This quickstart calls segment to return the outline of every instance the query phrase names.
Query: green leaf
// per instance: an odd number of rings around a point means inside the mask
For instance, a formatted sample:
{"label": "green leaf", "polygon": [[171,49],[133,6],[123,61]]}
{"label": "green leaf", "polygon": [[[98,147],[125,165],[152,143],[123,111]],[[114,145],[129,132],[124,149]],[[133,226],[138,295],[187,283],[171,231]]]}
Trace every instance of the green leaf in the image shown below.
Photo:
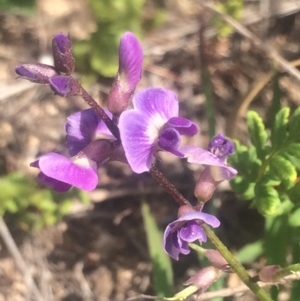
{"label": "green leaf", "polygon": [[274,187],[270,186],[264,184],[263,181],[261,181],[255,185],[255,204],[261,214],[265,216],[275,216],[277,215],[277,211],[280,205],[281,204],[279,195],[277,191]]}
{"label": "green leaf", "polygon": [[257,157],[256,148],[252,145],[248,147],[244,145],[241,145],[238,141],[234,141],[235,145],[235,147],[236,153],[229,157],[229,163],[231,164],[238,170],[239,174],[245,178],[245,181],[252,182],[254,182],[257,178],[261,162]]}
{"label": "green leaf", "polygon": [[264,243],[265,255],[267,260],[267,264],[278,264],[282,266],[286,266],[287,255],[287,251],[289,244],[289,232],[290,228],[288,226],[287,216],[283,215],[275,218],[271,217],[266,219],[266,229],[264,239]]}
{"label": "green leaf", "polygon": [[298,158],[300,158],[300,143],[291,143],[285,147],[284,152],[288,154],[289,155],[294,156]]}
{"label": "green leaf", "polygon": [[300,182],[296,183],[288,192],[287,190],[287,194],[292,202],[298,206],[300,206]]}
{"label": "green leaf", "polygon": [[273,129],[274,127],[276,115],[279,111],[281,107],[281,100],[282,92],[279,84],[280,74],[277,70],[273,78],[273,95],[272,102],[270,110],[270,114],[271,126]]}
{"label": "green leaf", "polygon": [[294,203],[292,202],[287,194],[283,192],[279,192],[279,197],[281,201],[281,203],[276,212],[277,217],[278,216],[281,215],[285,215],[289,214],[291,210],[295,207]]}
{"label": "green leaf", "polygon": [[300,107],[298,107],[295,111],[290,120],[289,125],[289,141],[294,142],[300,142],[300,137],[299,133],[300,125]]}
{"label": "green leaf", "polygon": [[287,128],[289,115],[290,113],[290,109],[286,107],[284,108],[283,108],[276,114],[275,119],[271,133],[271,137],[270,137],[272,145],[273,150],[275,149],[279,149],[280,147],[285,146],[287,137],[288,135]]}
{"label": "green leaf", "polygon": [[251,182],[248,182],[244,177],[240,176],[235,176],[230,182],[230,184],[232,188],[235,192],[246,200],[250,200],[254,198],[255,195],[254,192],[255,183]]}
{"label": "green leaf", "polygon": [[173,284],[173,274],[170,257],[164,252],[162,245],[162,235],[159,230],[147,204],[143,201],[142,208],[142,212],[144,223],[145,228],[147,236],[148,246],[153,266],[154,284],[157,296],[163,297],[170,295]]}
{"label": "green leaf", "polygon": [[288,222],[291,227],[300,227],[300,208],[298,208],[292,212],[289,216],[288,218]]}
{"label": "green leaf", "polygon": [[264,159],[266,154],[265,147],[268,139],[268,135],[265,129],[265,127],[262,119],[257,113],[253,111],[249,111],[247,115],[247,121],[250,138],[252,143],[256,149],[257,154],[258,158],[262,160]]}
{"label": "green leaf", "polygon": [[294,184],[297,178],[297,172],[293,164],[292,163],[281,156],[276,156],[271,160],[270,164],[270,168],[269,172],[273,177],[273,175],[280,180],[283,186],[287,189],[291,188]]}
{"label": "green leaf", "polygon": [[248,244],[238,251],[237,258],[241,263],[247,263],[255,261],[263,252],[263,242],[260,240],[249,244]]}

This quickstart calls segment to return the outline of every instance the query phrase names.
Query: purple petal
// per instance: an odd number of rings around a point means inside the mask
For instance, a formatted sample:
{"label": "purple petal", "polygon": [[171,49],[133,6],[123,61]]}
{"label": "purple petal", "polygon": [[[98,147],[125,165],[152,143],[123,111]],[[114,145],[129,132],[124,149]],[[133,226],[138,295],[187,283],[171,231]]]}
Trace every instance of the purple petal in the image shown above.
{"label": "purple petal", "polygon": [[119,67],[120,81],[122,88],[126,91],[133,91],[140,80],[142,75],[143,57],[143,51],[141,45],[136,37],[130,32],[126,32],[121,38],[120,42],[119,53]]}
{"label": "purple petal", "polygon": [[66,122],[65,127],[67,133],[66,137],[67,145],[70,155],[73,156],[90,144],[94,140],[100,138],[114,139],[114,138],[104,123],[98,115],[93,109],[88,109],[73,114],[68,117]]}
{"label": "purple petal", "polygon": [[226,165],[222,166],[210,166],[209,169],[210,167],[211,174],[214,180],[217,181],[231,180],[232,178],[236,176],[237,172],[235,169]]}
{"label": "purple petal", "polygon": [[173,233],[166,235],[167,229],[166,229],[164,238],[163,242],[163,246],[166,253],[167,253],[173,258],[176,260],[180,259],[179,258],[179,255],[181,252],[179,244],[178,239],[177,231]]}
{"label": "purple petal", "polygon": [[177,130],[170,128],[162,131],[162,132],[159,136],[158,141],[158,145],[164,150],[170,152],[175,155],[179,157],[184,157],[184,156],[180,151],[179,153],[178,148],[180,144],[180,135]]}
{"label": "purple petal", "polygon": [[127,160],[133,171],[137,173],[141,173],[149,170],[153,161],[154,145],[159,133],[154,131],[156,130],[151,123],[151,120],[141,112],[138,112],[134,110],[129,110],[123,112],[120,117],[119,124],[120,133],[122,144],[124,148]]}
{"label": "purple petal", "polygon": [[163,247],[166,253],[167,253],[173,258],[176,260],[180,259],[179,258],[179,254],[181,253],[185,255],[189,254],[190,252],[189,245],[188,247],[188,242],[183,240],[179,237],[179,233],[178,231],[172,232],[172,228],[168,225],[165,231],[163,241]]}
{"label": "purple petal", "polygon": [[41,171],[38,175],[38,179],[43,182],[46,186],[48,186],[61,193],[66,192],[73,186],[64,182],[59,181],[55,179],[51,178],[47,176],[42,172]]}
{"label": "purple petal", "polygon": [[166,125],[166,127],[170,127],[176,129],[181,135],[192,136],[196,135],[198,131],[198,126],[188,119],[180,117],[174,117],[170,119],[169,119]]}
{"label": "purple petal", "polygon": [[49,79],[50,86],[53,91],[57,94],[61,96],[75,96],[80,95],[81,89],[80,85],[76,80],[69,76],[54,76]]}
{"label": "purple petal", "polygon": [[207,238],[205,233],[203,229],[201,228],[197,222],[193,220],[184,224],[179,231],[179,235],[182,240],[189,242],[193,242],[197,239],[199,239],[201,241],[206,242]]}
{"label": "purple petal", "polygon": [[85,157],[76,157],[72,160],[65,157],[59,154],[53,153],[49,153],[40,157],[38,163],[41,170],[46,176],[71,185],[79,188],[83,190],[90,191],[96,188],[98,182],[97,167],[95,162],[89,160]]}
{"label": "purple petal", "polygon": [[215,216],[199,211],[191,211],[186,213],[181,216],[175,221],[169,224],[171,227],[174,226],[176,227],[176,223],[179,223],[183,221],[190,221],[194,220],[195,221],[199,220],[215,228],[219,227],[220,223],[220,222]]}
{"label": "purple petal", "polygon": [[235,169],[226,165],[223,160],[222,160],[210,152],[206,150],[197,147],[191,146],[184,146],[179,149],[187,158],[187,162],[210,166],[211,173],[214,180],[217,181],[229,180],[233,178],[237,173]]}
{"label": "purple petal", "polygon": [[227,159],[228,156],[233,154],[235,152],[235,148],[233,142],[221,134],[219,134],[211,140],[208,146],[208,150],[219,158],[223,160],[223,161]]}
{"label": "purple petal", "polygon": [[[190,252],[189,245],[188,247],[188,242],[183,240],[181,240],[180,254],[181,253],[185,255],[189,254]],[[179,233],[178,234],[179,236]]]}
{"label": "purple petal", "polygon": [[149,88],[147,89],[135,94],[133,98],[133,105],[135,109],[141,111],[145,115],[151,117],[151,123],[159,129],[167,122],[170,118],[178,116],[179,109],[178,100],[176,94],[169,90],[158,88]]}
{"label": "purple petal", "polygon": [[180,148],[180,151],[187,157],[187,161],[191,163],[194,163],[204,165],[208,165],[219,166],[224,167],[225,165],[223,161],[207,150],[192,146],[184,146]]}

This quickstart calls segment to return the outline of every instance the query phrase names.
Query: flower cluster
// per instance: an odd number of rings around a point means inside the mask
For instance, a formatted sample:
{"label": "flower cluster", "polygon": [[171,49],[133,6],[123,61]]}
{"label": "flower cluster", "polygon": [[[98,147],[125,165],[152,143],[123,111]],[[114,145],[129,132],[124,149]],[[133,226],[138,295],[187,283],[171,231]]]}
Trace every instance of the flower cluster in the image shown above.
{"label": "flower cluster", "polygon": [[[59,192],[65,192],[73,186],[88,191],[95,189],[98,184],[98,169],[109,161],[118,161],[129,164],[134,172],[141,173],[149,171],[161,152],[168,152],[180,158],[186,158],[188,162],[201,165],[203,169],[195,188],[195,195],[199,202],[199,207],[185,206],[179,208],[178,219],[170,223],[165,230],[163,245],[166,252],[173,258],[179,260],[179,254],[188,254],[190,250],[188,244],[197,240],[201,243],[208,240],[202,225],[206,224],[216,228],[221,224],[215,216],[201,212],[203,204],[210,199],[218,184],[235,176],[237,172],[226,164],[227,157],[234,153],[234,146],[232,142],[220,134],[213,138],[206,149],[188,145],[182,145],[181,139],[182,135],[191,137],[197,134],[199,130],[197,125],[193,121],[179,116],[179,103],[176,95],[172,91],[160,88],[149,88],[134,94],[135,89],[142,76],[143,53],[140,43],[132,33],[128,32],[121,37],[119,51],[119,68],[110,92],[108,99],[107,109],[103,110],[86,92],[72,75],[75,68],[75,62],[72,52],[72,46],[69,37],[63,34],[56,35],[52,42],[54,66],[39,64],[27,64],[16,67],[16,73],[22,78],[41,84],[48,84],[55,93],[64,96],[78,95],[85,99],[92,108],[75,113],[68,117],[65,127],[66,135],[66,144],[69,155],[65,156],[54,152],[43,155],[30,164],[40,170],[38,177],[44,184],[52,187]],[[127,109],[132,98],[133,109]]]}

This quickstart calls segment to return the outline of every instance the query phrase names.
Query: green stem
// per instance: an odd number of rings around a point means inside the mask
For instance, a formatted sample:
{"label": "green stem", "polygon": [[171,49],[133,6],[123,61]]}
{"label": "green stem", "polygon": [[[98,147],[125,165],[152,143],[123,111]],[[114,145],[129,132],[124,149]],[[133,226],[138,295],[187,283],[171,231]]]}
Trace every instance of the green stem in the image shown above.
{"label": "green stem", "polygon": [[232,269],[239,277],[249,288],[257,297],[259,300],[264,301],[273,301],[269,294],[263,289],[255,282],[253,282],[247,272],[244,268],[231,253],[227,248],[219,239],[210,228],[207,224],[202,224],[203,229],[205,230],[206,234],[211,241],[215,246],[216,248],[228,262]]}
{"label": "green stem", "polygon": [[300,263],[297,263],[281,269],[276,272],[272,277],[273,281],[276,282],[285,277],[289,275],[300,271]]}

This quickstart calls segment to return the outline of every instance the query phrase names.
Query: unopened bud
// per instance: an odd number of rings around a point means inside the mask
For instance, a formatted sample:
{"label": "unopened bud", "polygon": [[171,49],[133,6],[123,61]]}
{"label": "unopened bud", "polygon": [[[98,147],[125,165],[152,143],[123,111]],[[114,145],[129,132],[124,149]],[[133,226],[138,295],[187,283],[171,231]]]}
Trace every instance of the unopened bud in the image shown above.
{"label": "unopened bud", "polygon": [[225,259],[220,253],[219,251],[212,249],[206,249],[205,251],[205,255],[212,266],[223,271],[229,271],[231,270],[230,267]]}
{"label": "unopened bud", "polygon": [[45,84],[49,84],[49,80],[51,77],[59,74],[54,68],[54,67],[48,65],[37,63],[33,64],[25,64],[15,67],[15,71],[20,77],[28,80],[35,83]]}
{"label": "unopened bud", "polygon": [[201,293],[205,292],[220,276],[222,272],[221,270],[210,266],[211,267],[207,267],[203,268],[199,271],[193,276],[184,283],[184,285],[194,285],[198,287],[200,289],[201,287]]}
{"label": "unopened bud", "polygon": [[51,89],[57,94],[61,96],[75,96],[80,95],[81,91],[81,87],[79,83],[75,79],[70,76],[55,76],[49,79],[49,81]]}
{"label": "unopened bud", "polygon": [[55,36],[52,41],[52,49],[54,61],[55,68],[59,71],[65,73],[69,75],[74,71],[75,65],[75,60],[72,51],[72,45],[70,40],[69,37],[61,33],[56,35]]}
{"label": "unopened bud", "polygon": [[274,281],[273,277],[278,270],[282,268],[278,265],[270,265],[265,267],[258,273],[258,277],[260,281],[265,282],[270,282]]}
{"label": "unopened bud", "polygon": [[118,116],[126,109],[133,94],[136,86],[140,80],[142,75],[143,55],[142,48],[137,38],[130,32],[126,32],[121,38],[120,42],[119,53],[119,69],[108,98],[108,108],[111,113]]}
{"label": "unopened bud", "polygon": [[214,179],[211,174],[210,167],[205,167],[200,176],[198,180],[195,188],[194,193],[196,197],[200,203],[204,203],[211,199],[212,196],[218,184]]}

